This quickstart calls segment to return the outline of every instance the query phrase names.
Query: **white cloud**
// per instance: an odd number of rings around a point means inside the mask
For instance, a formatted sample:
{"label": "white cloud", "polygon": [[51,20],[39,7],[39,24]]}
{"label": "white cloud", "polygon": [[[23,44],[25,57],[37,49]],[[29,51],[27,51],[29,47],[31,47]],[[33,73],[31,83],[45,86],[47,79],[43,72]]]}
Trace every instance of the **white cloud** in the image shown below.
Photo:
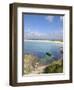
{"label": "white cloud", "polygon": [[63,16],[60,16],[60,20],[63,21]]}
{"label": "white cloud", "polygon": [[[54,16],[48,16],[44,18],[50,22],[53,22],[54,18]],[[63,16],[60,16],[60,20],[63,21]]]}
{"label": "white cloud", "polygon": [[62,31],[60,32],[52,32],[46,33],[34,32],[25,32],[24,35],[24,39],[47,39],[48,41],[48,39],[52,40],[56,39],[54,40],[62,40],[63,38],[63,32]]}
{"label": "white cloud", "polygon": [[32,30],[29,28],[26,30],[29,32]]}
{"label": "white cloud", "polygon": [[46,19],[47,20],[50,22],[52,22],[54,20],[54,16],[47,16]]}
{"label": "white cloud", "polygon": [[47,35],[44,34],[39,32],[34,32],[36,31],[32,32],[24,32],[24,39],[34,39],[45,38],[43,37]]}
{"label": "white cloud", "polygon": [[31,32],[29,33],[35,36],[41,36],[42,34],[38,32]]}

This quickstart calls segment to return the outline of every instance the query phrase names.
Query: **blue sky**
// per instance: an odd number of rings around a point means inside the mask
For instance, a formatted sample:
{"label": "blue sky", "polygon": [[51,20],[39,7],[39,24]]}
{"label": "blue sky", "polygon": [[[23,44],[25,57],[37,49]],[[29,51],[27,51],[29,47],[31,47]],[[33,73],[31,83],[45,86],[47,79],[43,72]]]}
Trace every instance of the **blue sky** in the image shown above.
{"label": "blue sky", "polygon": [[42,15],[28,14],[24,14],[24,38],[27,39],[42,39],[57,40],[62,40],[63,38],[63,16],[51,15]]}

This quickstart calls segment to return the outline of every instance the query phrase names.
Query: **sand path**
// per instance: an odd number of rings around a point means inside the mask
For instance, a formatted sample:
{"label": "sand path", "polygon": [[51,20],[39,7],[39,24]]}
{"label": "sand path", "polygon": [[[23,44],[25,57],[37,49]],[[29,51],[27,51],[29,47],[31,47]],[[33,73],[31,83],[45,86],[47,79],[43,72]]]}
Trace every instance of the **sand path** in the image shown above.
{"label": "sand path", "polygon": [[44,70],[48,65],[42,65],[44,66],[40,66],[30,73],[33,74],[39,74],[43,72]]}

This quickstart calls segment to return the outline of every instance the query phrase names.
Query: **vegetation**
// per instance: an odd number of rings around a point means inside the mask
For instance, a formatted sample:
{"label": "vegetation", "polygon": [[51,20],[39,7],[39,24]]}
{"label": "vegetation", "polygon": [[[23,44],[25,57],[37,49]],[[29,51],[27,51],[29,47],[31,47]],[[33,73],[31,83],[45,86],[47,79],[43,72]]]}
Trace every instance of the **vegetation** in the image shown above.
{"label": "vegetation", "polygon": [[24,74],[26,74],[31,73],[34,69],[35,71],[35,69],[39,62],[38,63],[38,58],[36,56],[29,54],[28,55],[24,55]]}
{"label": "vegetation", "polygon": [[[63,59],[61,58],[58,60],[52,59],[53,55],[49,52],[47,52],[43,58],[38,58],[37,56],[30,54],[25,54],[24,57],[24,74],[29,74],[34,73],[32,74],[37,73],[37,74],[40,73],[62,73],[63,71]],[[60,49],[61,54],[63,54],[63,48]]]}
{"label": "vegetation", "polygon": [[59,61],[54,61],[50,64],[44,69],[44,73],[62,73],[63,71],[63,60],[57,60]]}
{"label": "vegetation", "polygon": [[46,55],[51,56],[51,53],[47,52]]}

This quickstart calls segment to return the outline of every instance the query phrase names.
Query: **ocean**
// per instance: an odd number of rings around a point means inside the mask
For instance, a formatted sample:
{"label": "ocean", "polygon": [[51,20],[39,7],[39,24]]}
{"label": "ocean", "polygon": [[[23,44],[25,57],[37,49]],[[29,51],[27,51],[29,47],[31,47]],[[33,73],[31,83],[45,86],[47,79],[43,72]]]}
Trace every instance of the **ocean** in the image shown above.
{"label": "ocean", "polygon": [[40,58],[42,58],[47,54],[45,53],[49,53],[52,55],[52,59],[53,58],[56,60],[61,58],[62,57],[61,50],[60,52],[62,46],[62,50],[63,48],[63,44],[61,43],[56,43],[53,41],[54,42],[45,41],[41,40],[43,41],[33,40],[25,40],[24,43],[24,55],[27,54],[31,54]]}

